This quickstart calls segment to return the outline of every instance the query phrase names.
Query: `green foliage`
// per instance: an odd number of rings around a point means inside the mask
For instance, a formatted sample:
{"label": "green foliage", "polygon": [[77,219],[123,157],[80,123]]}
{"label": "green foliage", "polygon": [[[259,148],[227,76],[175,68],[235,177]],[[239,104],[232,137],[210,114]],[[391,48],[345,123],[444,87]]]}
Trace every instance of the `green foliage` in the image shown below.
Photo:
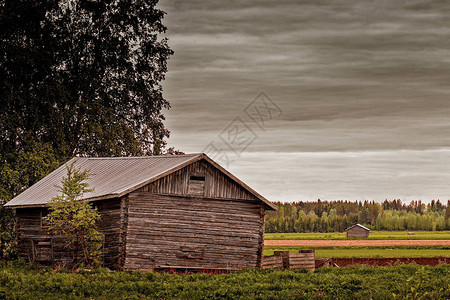
{"label": "green foliage", "polygon": [[102,252],[103,236],[97,229],[97,222],[101,219],[97,209],[87,202],[78,200],[85,194],[92,191],[84,181],[87,180],[89,175],[87,170],[82,171],[75,168],[73,164],[67,166],[67,176],[62,179],[62,187],[58,187],[62,195],[53,198],[49,204],[50,208],[50,213],[43,219],[49,223],[49,233],[56,235],[62,235],[66,241],[68,249],[73,250],[77,262],[81,261],[89,267],[99,265]]}
{"label": "green foliage", "polygon": [[[448,281],[441,286],[434,286],[433,290],[432,275],[430,271],[423,266],[416,271],[414,275],[410,277],[406,280],[406,284],[402,287],[401,296],[395,294],[395,298],[410,299],[440,299],[446,297],[445,295],[448,294],[448,290],[450,287],[450,282]],[[402,297],[404,295],[406,297]]]}
{"label": "green foliage", "polygon": [[157,1],[139,0],[135,1],[55,0],[33,1],[18,0],[0,2],[0,98],[2,102],[0,109],[0,139],[7,149],[7,153],[18,153],[30,134],[43,143],[49,143],[59,158],[67,158],[76,155],[99,155],[103,156],[160,153],[165,144],[164,139],[170,134],[163,124],[164,118],[162,110],[171,107],[162,94],[162,85],[167,69],[167,61],[173,52],[169,47],[165,38],[160,39],[158,35],[165,32],[166,28],[162,23],[164,12],[156,8]]}
{"label": "green foliage", "polygon": [[52,149],[51,145],[43,143],[31,137],[27,137],[27,145],[16,153],[8,153],[5,158],[5,159],[0,165],[0,199],[5,203],[6,203],[18,194],[59,166],[59,163]]}
{"label": "green foliage", "polygon": [[0,257],[8,259],[15,258],[16,256],[17,244],[16,237],[16,233],[14,219],[15,221],[15,215],[13,210],[4,208],[2,204],[0,207]]}
{"label": "green foliage", "polygon": [[450,221],[447,214],[449,204],[445,205],[439,201],[432,201],[427,205],[423,204],[419,201],[413,201],[408,205],[403,204],[400,200],[386,201],[382,204],[366,201],[363,203],[359,202],[337,201],[330,202],[317,200],[319,201],[315,202],[275,203],[279,207],[279,211],[268,211],[266,221],[266,232],[271,233],[292,233],[296,232],[300,233],[313,232],[342,232],[347,228],[357,223],[362,224],[372,229],[381,230],[418,230],[441,231],[450,229]]}
{"label": "green foliage", "polygon": [[220,275],[203,274],[181,275],[163,273],[119,272],[109,272],[99,269],[89,272],[70,273],[66,271],[56,272],[48,268],[39,268],[19,262],[0,263],[0,296],[12,299],[109,299],[280,299],[373,299],[414,298],[421,295],[421,299],[449,299],[450,265],[442,265],[435,267],[424,267],[413,264],[388,267],[367,267],[323,268],[312,272],[300,270],[256,270],[252,269]]}
{"label": "green foliage", "polygon": [[[25,189],[39,180],[51,171],[59,166],[59,162],[56,158],[50,145],[38,141],[32,137],[28,135],[26,145],[16,153],[7,153],[4,157],[0,164],[0,199],[2,203],[6,203]],[[15,218],[14,211],[0,206],[0,256],[8,258],[15,256],[16,243],[15,222]],[[0,141],[0,148],[4,142]]]}
{"label": "green foliage", "polygon": [[[55,0],[30,1],[22,0],[2,0],[0,6],[0,199],[4,204],[73,156],[117,156],[159,154],[165,146],[165,139],[169,134],[163,123],[164,119],[163,110],[170,107],[169,102],[163,97],[161,84],[167,70],[167,61],[173,52],[167,44],[167,39],[158,37],[167,28],[161,23],[165,13],[155,7],[158,1],[139,0],[135,1]],[[14,250],[14,215],[11,211],[0,208],[0,257]]]}
{"label": "green foliage", "polygon": [[374,228],[378,230],[425,230],[429,231],[444,230],[449,229],[450,227],[448,226],[450,223],[445,221],[444,210],[438,211],[428,211],[421,214],[416,212],[409,212],[390,210],[384,210],[381,215],[377,219]]}

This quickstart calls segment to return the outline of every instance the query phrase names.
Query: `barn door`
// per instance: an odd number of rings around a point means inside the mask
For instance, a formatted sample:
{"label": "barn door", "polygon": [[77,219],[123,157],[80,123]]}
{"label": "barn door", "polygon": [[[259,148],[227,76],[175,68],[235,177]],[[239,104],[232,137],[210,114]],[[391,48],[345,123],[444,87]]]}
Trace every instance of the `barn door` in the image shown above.
{"label": "barn door", "polygon": [[31,244],[32,242],[32,258],[33,262],[48,263],[53,263],[53,245],[51,237],[46,239],[32,239]]}

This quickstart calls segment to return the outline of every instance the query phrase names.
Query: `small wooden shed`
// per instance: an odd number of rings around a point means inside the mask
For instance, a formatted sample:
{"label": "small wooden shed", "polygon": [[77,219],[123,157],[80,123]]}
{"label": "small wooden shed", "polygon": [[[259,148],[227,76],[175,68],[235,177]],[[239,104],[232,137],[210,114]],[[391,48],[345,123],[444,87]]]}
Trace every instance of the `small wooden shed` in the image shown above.
{"label": "small wooden shed", "polygon": [[368,238],[369,236],[370,229],[360,224],[356,224],[346,229],[347,234],[347,238]]}
{"label": "small wooden shed", "polygon": [[[236,269],[260,267],[264,240],[265,210],[277,210],[277,207],[204,154],[190,154],[173,156],[94,158],[74,158],[67,163],[74,163],[75,167],[87,170],[92,174],[87,182],[94,191],[84,195],[83,201],[93,202],[101,215],[99,227],[105,236],[104,246],[106,250],[104,262],[107,267],[122,270],[150,270],[171,268],[194,269]],[[49,235],[42,217],[48,213],[47,203],[58,194],[57,188],[67,171],[63,165],[10,201],[4,206],[16,209],[18,244],[19,255],[31,261],[51,264],[71,260],[73,256],[64,246],[63,237]]]}

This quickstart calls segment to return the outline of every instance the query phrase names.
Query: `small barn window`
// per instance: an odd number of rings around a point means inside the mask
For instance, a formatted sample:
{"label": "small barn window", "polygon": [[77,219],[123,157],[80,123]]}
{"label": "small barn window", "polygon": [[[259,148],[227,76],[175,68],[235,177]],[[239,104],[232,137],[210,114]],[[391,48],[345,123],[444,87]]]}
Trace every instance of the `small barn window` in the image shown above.
{"label": "small barn window", "polygon": [[199,174],[189,175],[188,192],[188,194],[193,195],[204,195],[205,185],[205,179],[206,179],[205,175]]}
{"label": "small barn window", "polygon": [[205,181],[205,176],[198,176],[192,175],[191,177],[190,175],[190,180],[203,181]]}

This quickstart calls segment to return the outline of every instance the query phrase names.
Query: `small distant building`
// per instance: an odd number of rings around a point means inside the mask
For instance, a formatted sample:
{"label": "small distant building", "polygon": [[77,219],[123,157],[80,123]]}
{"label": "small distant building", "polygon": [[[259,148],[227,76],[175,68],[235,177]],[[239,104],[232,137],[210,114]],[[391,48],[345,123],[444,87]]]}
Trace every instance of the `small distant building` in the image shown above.
{"label": "small distant building", "polygon": [[347,238],[368,238],[369,236],[370,229],[360,224],[356,224],[346,229],[347,234]]}

